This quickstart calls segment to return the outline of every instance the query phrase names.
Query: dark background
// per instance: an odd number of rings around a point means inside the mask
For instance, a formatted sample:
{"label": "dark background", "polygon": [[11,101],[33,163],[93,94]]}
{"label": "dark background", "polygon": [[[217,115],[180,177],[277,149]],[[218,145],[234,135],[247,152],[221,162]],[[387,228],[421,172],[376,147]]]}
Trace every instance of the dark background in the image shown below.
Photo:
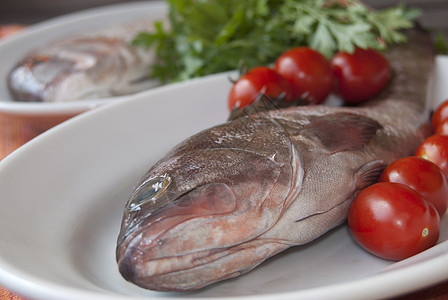
{"label": "dark background", "polygon": [[[125,0],[0,0],[0,24],[15,23],[21,23],[30,24],[51,18],[52,17],[84,9],[88,8],[117,3],[130,2]],[[424,14],[421,20],[422,24],[444,34],[448,39],[448,0],[406,0],[402,1],[398,0],[365,0],[364,2],[373,7],[380,8],[403,3],[407,6],[412,6],[421,8]]]}

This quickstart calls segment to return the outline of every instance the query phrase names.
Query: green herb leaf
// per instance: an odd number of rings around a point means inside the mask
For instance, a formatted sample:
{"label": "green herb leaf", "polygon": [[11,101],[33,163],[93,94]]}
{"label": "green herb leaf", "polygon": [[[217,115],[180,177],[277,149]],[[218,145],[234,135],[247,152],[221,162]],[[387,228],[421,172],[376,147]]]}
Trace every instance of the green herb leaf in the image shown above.
{"label": "green herb leaf", "polygon": [[355,47],[383,49],[387,45],[404,41],[405,37],[399,30],[413,26],[413,20],[419,16],[420,12],[414,9],[405,9],[403,5],[379,11],[372,10],[357,0],[345,0],[346,5],[342,5],[343,1],[320,0],[168,0],[169,12],[169,30],[158,22],[153,33],[141,33],[135,37],[133,44],[155,51],[157,59],[151,70],[151,76],[163,82],[176,81],[234,69],[242,63],[248,68],[271,63],[283,52],[292,47],[307,45],[316,49],[329,58],[337,51],[353,51]]}
{"label": "green herb leaf", "polygon": [[437,35],[435,42],[435,49],[438,54],[447,55],[448,55],[448,48],[447,43],[443,34],[439,32]]}

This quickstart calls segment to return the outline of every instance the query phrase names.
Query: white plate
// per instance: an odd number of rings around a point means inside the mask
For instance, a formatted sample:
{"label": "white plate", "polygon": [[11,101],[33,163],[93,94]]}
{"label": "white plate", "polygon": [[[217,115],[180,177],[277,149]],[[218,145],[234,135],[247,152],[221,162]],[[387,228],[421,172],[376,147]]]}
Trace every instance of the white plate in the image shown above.
{"label": "white plate", "polygon": [[[443,218],[441,236],[437,246],[411,258],[395,264],[369,255],[352,241],[346,227],[342,226],[309,245],[293,248],[271,259],[244,276],[219,283],[199,291],[187,293],[162,293],[144,290],[127,282],[119,275],[115,260],[115,245],[124,204],[135,182],[149,167],[179,141],[202,129],[224,121],[227,115],[226,100],[230,84],[225,73],[154,89],[131,99],[103,107],[77,117],[48,131],[16,151],[0,163],[0,284],[28,297],[51,299],[124,299],[141,297],[158,298],[174,298],[291,299],[303,298],[343,299],[378,298],[393,296],[425,287],[448,278],[448,217]],[[434,97],[439,100],[448,97],[448,86],[439,82],[448,78],[448,57],[438,57],[438,81]]]}
{"label": "white plate", "polygon": [[69,14],[46,21],[30,27],[22,32],[0,41],[0,113],[4,113],[26,115],[74,115],[107,103],[128,97],[127,96],[117,97],[113,97],[97,100],[89,100],[61,103],[48,103],[18,102],[12,101],[7,88],[7,78],[8,74],[15,64],[21,59],[31,50],[46,45],[51,42],[61,38],[106,27],[141,19],[145,19],[149,20],[159,18],[167,13],[167,5],[161,1],[143,1],[141,2],[119,4],[90,9],[75,13]]}

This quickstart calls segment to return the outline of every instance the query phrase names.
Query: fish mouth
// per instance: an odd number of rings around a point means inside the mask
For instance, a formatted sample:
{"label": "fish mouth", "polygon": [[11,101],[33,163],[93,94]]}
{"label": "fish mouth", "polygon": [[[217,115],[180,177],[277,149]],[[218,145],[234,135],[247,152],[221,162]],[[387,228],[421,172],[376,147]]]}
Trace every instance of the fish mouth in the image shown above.
{"label": "fish mouth", "polygon": [[[143,288],[158,291],[186,291],[198,289],[223,280],[239,276],[250,271],[270,257],[292,246],[279,240],[261,240],[255,239],[245,243],[221,249],[213,249],[195,252],[185,255],[170,257],[165,257],[146,261],[142,264],[136,264],[136,258],[126,255],[119,263],[119,271],[125,279]],[[219,264],[219,268],[215,267]]]}
{"label": "fish mouth", "polygon": [[272,255],[288,247],[280,242],[260,240],[256,238],[265,231],[265,226],[260,226],[260,215],[244,206],[239,206],[235,194],[227,184],[219,183],[205,185],[195,189],[160,209],[126,231],[118,243],[117,250],[117,260],[120,272],[125,279],[147,289],[158,290],[187,290],[200,288],[211,283],[236,276],[248,271]]}

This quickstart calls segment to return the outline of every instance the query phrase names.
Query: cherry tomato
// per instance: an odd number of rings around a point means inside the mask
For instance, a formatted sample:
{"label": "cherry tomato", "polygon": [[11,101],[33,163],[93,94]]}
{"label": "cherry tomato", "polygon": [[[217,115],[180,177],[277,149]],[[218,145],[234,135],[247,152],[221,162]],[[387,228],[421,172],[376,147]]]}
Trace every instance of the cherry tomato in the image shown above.
{"label": "cherry tomato", "polygon": [[432,116],[431,120],[432,124],[434,130],[444,121],[448,119],[448,99],[447,99],[439,105]]}
{"label": "cherry tomato", "polygon": [[366,49],[356,48],[354,53],[350,54],[346,52],[340,52],[336,53],[331,62],[335,74],[338,94],[343,98],[346,103],[353,104],[359,104],[371,98],[380,92],[388,84],[391,74],[390,67],[387,59],[379,52],[373,49]]}
{"label": "cherry tomato", "polygon": [[277,58],[274,69],[290,82],[296,99],[301,98],[315,104],[321,103],[325,100],[332,90],[334,83],[334,79],[330,62],[321,54],[315,50],[308,47],[298,47],[287,51]]}
{"label": "cherry tomato", "polygon": [[448,119],[446,119],[437,126],[435,130],[435,134],[438,135],[448,135]]}
{"label": "cherry tomato", "polygon": [[448,183],[441,169],[436,165],[428,160],[416,156],[400,158],[387,166],[380,176],[378,182],[394,182],[404,184],[412,188],[422,195],[428,201],[435,207],[440,217],[445,214],[448,204]]}
{"label": "cherry tomato", "polygon": [[419,146],[416,151],[415,155],[421,157],[430,161],[437,165],[443,172],[448,179],[448,136],[442,135],[432,135],[423,141]]}
{"label": "cherry tomato", "polygon": [[228,105],[230,112],[236,107],[241,108],[251,104],[262,91],[267,96],[274,98],[277,98],[283,94],[286,100],[292,101],[293,99],[291,87],[288,81],[272,69],[265,67],[256,67],[251,70],[240,78],[238,80],[233,86],[228,97]]}
{"label": "cherry tomato", "polygon": [[367,250],[380,257],[391,260],[402,260],[434,246],[438,239],[440,230],[440,218],[434,207],[413,189],[400,183],[382,182],[370,186],[359,193],[350,206],[348,217],[349,228],[356,241]]}

